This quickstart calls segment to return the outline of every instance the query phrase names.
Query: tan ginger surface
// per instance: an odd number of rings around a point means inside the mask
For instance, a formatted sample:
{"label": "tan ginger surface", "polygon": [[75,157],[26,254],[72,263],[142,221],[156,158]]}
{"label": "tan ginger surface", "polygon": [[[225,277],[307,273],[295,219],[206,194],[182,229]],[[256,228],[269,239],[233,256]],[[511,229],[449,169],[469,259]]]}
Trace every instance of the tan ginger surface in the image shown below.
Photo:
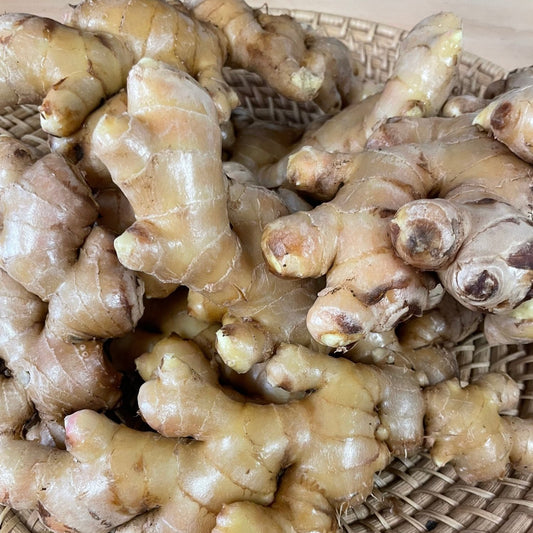
{"label": "tan ginger surface", "polygon": [[[194,344],[171,336],[157,344],[153,351],[138,361],[148,381],[141,387],[139,399],[140,411],[149,424],[160,432],[139,432],[119,425],[88,409],[66,417],[67,451],[63,451],[3,436],[0,461],[0,492],[4,503],[17,508],[38,508],[43,520],[54,531],[64,531],[67,526],[83,533],[108,531],[119,524],[121,533],[132,531],[239,531],[244,527],[273,531],[336,531],[335,507],[363,500],[372,489],[373,473],[383,468],[391,458],[391,449],[403,456],[405,440],[396,445],[395,438],[410,429],[421,428],[424,414],[428,430],[425,442],[434,445],[433,454],[438,463],[453,462],[465,480],[485,479],[488,472],[500,476],[508,462],[519,468],[531,467],[531,423],[517,418],[500,416],[499,410],[515,408],[519,390],[506,375],[490,374],[463,390],[453,379],[422,392],[412,372],[395,368],[388,370],[322,355],[294,345],[283,345],[268,363],[269,380],[291,391],[312,391],[303,398],[284,405],[259,405],[228,398],[216,383],[216,375]],[[480,435],[485,443],[485,469],[481,469],[477,457],[468,455]],[[421,433],[413,444],[422,445]]]}
{"label": "tan ginger surface", "polygon": [[221,34],[213,25],[203,23],[195,17],[179,2],[166,2],[162,0],[86,0],[74,6],[67,17],[69,24],[86,30],[109,33],[124,42],[133,55],[133,63],[137,63],[141,58],[146,57],[162,61],[187,72],[196,79],[207,91],[213,99],[220,121],[228,120],[231,112],[238,104],[238,96],[223,78],[222,68],[226,60],[226,43]]}
{"label": "tan ginger surface", "polygon": [[166,283],[179,283],[206,294],[212,300],[222,304],[241,299],[249,290],[251,269],[237,237],[230,228],[224,177],[222,172],[220,131],[214,105],[210,97],[187,74],[150,59],[144,59],[131,70],[128,80],[128,112],[117,116],[104,114],[95,131],[95,153],[108,168],[115,183],[120,187],[132,206],[137,221],[114,242],[120,261],[129,268],[147,273]]}
{"label": "tan ginger surface", "polygon": [[[533,151],[531,147],[533,143],[533,114],[531,110],[533,102],[533,85],[529,84],[506,92],[494,99],[483,109],[477,114],[473,122],[491,133],[494,137],[508,146],[517,155],[529,163],[533,163]],[[528,80],[531,84],[533,80]]]}
{"label": "tan ginger surface", "polygon": [[[50,423],[60,437],[63,415],[83,407],[110,408],[119,398],[119,375],[108,363],[104,355],[103,339],[121,335],[132,329],[142,313],[142,287],[133,273],[126,271],[118,261],[113,246],[113,235],[100,227],[91,228],[97,216],[96,206],[90,190],[80,175],[59,156],[54,153],[35,161],[22,142],[8,137],[0,137],[0,149],[3,161],[0,189],[0,211],[2,218],[0,241],[2,308],[2,325],[0,339],[1,356],[13,377],[3,382],[2,387],[13,387],[12,380],[23,386],[25,394],[39,413],[42,422]],[[10,431],[19,431],[29,417],[21,410],[19,423]]]}
{"label": "tan ginger surface", "polygon": [[242,0],[230,0],[229,2],[193,0],[190,4],[199,18],[209,20],[223,30],[228,42],[232,63],[256,72],[282,93],[295,100],[309,100],[317,95],[325,76],[325,61],[320,57],[315,59],[306,44],[306,31],[298,22],[286,15],[274,16],[253,9]]}
{"label": "tan ginger surface", "polygon": [[[482,134],[464,142],[413,144],[343,156],[343,164],[332,167],[331,177],[337,186],[344,183],[333,200],[322,204],[308,212],[297,213],[277,220],[268,226],[263,235],[263,251],[272,269],[282,275],[307,277],[327,274],[327,287],[319,295],[308,316],[308,328],[318,341],[331,346],[345,345],[372,331],[384,331],[432,306],[428,282],[396,255],[389,240],[389,222],[400,207],[415,199],[438,194],[460,204],[477,204],[476,209],[481,212],[501,202],[511,204],[505,208],[513,215],[494,219],[491,231],[498,235],[498,225],[512,226],[504,239],[483,239],[482,234],[465,219],[460,219],[465,226],[456,225],[450,239],[465,234],[470,242],[461,249],[464,259],[455,263],[450,249],[451,266],[440,275],[448,290],[469,306],[490,312],[504,312],[514,308],[526,298],[531,288],[531,225],[526,219],[533,203],[530,188],[532,172],[530,166],[516,157],[504,146]],[[422,246],[432,233],[424,230],[434,219],[421,210],[418,234]],[[437,228],[433,233],[438,240],[440,234]],[[395,241],[399,231],[393,230]]]}
{"label": "tan ginger surface", "polygon": [[270,272],[261,252],[261,235],[266,225],[281,216],[289,214],[289,210],[278,194],[263,187],[248,183],[241,183],[229,178],[228,201],[229,220],[243,247],[247,252],[253,265],[252,282],[246,299],[230,305],[226,308],[221,319],[223,326],[217,333],[217,352],[227,365],[238,372],[248,372],[253,365],[266,359],[271,355],[280,342],[289,342],[315,348],[317,347],[306,327],[306,314],[315,300],[317,291],[323,287],[324,279],[282,279]]}
{"label": "tan ginger surface", "polygon": [[[363,149],[368,138],[377,126],[390,117],[403,116],[430,116],[436,114],[449,96],[456,80],[458,63],[462,48],[461,21],[452,13],[441,13],[426,18],[414,27],[401,43],[398,57],[394,70],[381,91],[361,101],[348,106],[328,120],[309,135],[305,135],[291,150],[291,155],[308,146],[331,152],[357,152]],[[287,183],[298,190],[305,191],[321,199],[331,198],[335,191],[325,190],[320,182],[308,182],[301,179],[306,177],[304,171],[296,177],[289,165],[289,156],[285,156],[275,164],[266,166],[262,169],[260,175],[261,183],[269,187],[275,187]]]}
{"label": "tan ginger surface", "polygon": [[84,118],[106,98],[118,91],[125,84],[127,73],[133,62],[132,54],[122,41],[108,34],[98,34],[66,26],[56,21],[26,14],[7,13],[0,16],[0,56],[1,60],[0,81],[0,107],[21,104],[40,104],[41,123],[44,130],[55,135],[67,135],[78,129]]}

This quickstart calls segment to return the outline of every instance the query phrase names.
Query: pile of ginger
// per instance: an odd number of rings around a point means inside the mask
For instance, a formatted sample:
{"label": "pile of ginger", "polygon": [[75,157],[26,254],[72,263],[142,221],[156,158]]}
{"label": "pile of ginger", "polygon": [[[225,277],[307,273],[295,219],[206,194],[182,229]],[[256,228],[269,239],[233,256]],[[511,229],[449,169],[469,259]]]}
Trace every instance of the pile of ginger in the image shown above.
{"label": "pile of ginger", "polygon": [[[453,346],[480,330],[490,344],[527,344],[533,341],[533,236],[532,69],[521,69],[490,85],[481,98],[457,93],[462,44],[461,20],[449,12],[422,19],[402,40],[392,74],[382,85],[368,79],[346,45],[286,16],[251,9],[244,1],[85,0],[70,8],[63,23],[27,14],[0,15],[0,107],[37,104],[43,130],[49,134],[50,153],[41,157],[20,140],[0,135],[0,348],[2,403],[0,410],[0,504],[19,510],[36,509],[43,524],[54,532],[333,532],[339,530],[338,511],[362,502],[372,493],[374,476],[394,459],[428,451],[437,467],[450,463],[467,484],[500,478],[511,468],[528,472],[533,466],[533,420],[513,416],[520,401],[520,385],[505,373],[488,372],[470,383],[461,383]],[[227,66],[256,72],[275,92],[296,103],[310,101],[321,111],[315,122],[295,127],[249,117],[223,73]]]}

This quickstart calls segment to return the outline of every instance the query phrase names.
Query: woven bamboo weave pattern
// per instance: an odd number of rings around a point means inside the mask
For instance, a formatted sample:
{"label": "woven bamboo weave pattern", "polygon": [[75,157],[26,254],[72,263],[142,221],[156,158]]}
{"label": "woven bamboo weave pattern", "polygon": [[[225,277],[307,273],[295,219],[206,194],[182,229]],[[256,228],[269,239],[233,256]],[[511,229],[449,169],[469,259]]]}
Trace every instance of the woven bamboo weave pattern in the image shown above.
{"label": "woven bamboo weave pattern", "polygon": [[[344,531],[354,533],[375,533],[380,532],[417,533],[431,531],[438,533],[467,532],[500,533],[525,533],[533,530],[533,474],[521,474],[510,470],[503,479],[471,486],[461,481],[451,467],[436,468],[425,453],[412,458],[395,460],[387,469],[376,476],[374,493],[366,502],[352,509],[339,510],[339,525]],[[321,33],[341,39],[350,49],[368,77],[381,83],[389,77],[397,56],[398,45],[406,32],[375,22],[308,11],[269,9],[272,14],[288,13],[304,25],[309,25]],[[481,334],[477,334],[455,348],[460,366],[460,379],[466,383],[479,374],[497,370],[508,372],[522,387],[519,414],[523,417],[533,416],[533,351],[520,346],[505,346],[489,347]],[[307,124],[322,113],[314,103],[297,104],[278,95],[256,75],[245,71],[225,69],[226,78],[238,92],[242,105],[255,118],[291,124]],[[6,108],[0,116],[0,132],[20,138],[41,153],[48,151],[47,137],[39,127],[39,115],[35,106],[21,106],[17,108]],[[465,52],[460,63],[460,80],[456,92],[482,95],[489,83],[504,76],[504,70],[491,62]],[[35,512],[18,513],[0,507],[0,533],[41,533],[47,530],[38,522]]]}

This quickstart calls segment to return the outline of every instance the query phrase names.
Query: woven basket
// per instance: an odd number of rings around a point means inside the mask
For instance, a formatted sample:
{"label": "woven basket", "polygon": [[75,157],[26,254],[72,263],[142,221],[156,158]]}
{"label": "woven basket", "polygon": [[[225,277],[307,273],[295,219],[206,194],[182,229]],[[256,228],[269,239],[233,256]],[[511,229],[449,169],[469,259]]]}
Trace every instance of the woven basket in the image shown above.
{"label": "woven basket", "polygon": [[[361,533],[387,532],[410,533],[433,531],[439,533],[462,531],[486,533],[525,533],[533,530],[533,474],[522,474],[510,470],[503,479],[471,486],[461,481],[451,467],[436,468],[426,453],[404,460],[397,459],[384,471],[377,475],[372,496],[359,507],[339,511],[339,523],[346,532]],[[366,67],[366,76],[377,81],[384,81],[389,77],[397,56],[398,44],[406,32],[383,24],[352,18],[313,12],[270,9],[273,14],[287,13],[322,33],[339,38],[352,50],[357,60]],[[461,379],[466,383],[477,375],[490,371],[506,371],[521,385],[521,403],[516,413],[523,417],[533,416],[533,351],[521,346],[489,347],[482,334],[477,334],[455,348],[461,369]],[[297,104],[277,95],[257,76],[248,72],[227,70],[226,77],[240,94],[242,105],[256,118],[286,123],[306,124],[322,113],[314,104]],[[40,129],[35,106],[21,106],[14,109],[8,107],[0,117],[0,132],[10,134],[22,139],[42,154],[48,151],[47,137]],[[457,92],[481,95],[489,83],[504,76],[504,69],[479,57],[465,52],[460,65],[461,80]],[[41,526],[35,512],[17,513],[0,507],[0,533],[40,533],[48,530]]]}

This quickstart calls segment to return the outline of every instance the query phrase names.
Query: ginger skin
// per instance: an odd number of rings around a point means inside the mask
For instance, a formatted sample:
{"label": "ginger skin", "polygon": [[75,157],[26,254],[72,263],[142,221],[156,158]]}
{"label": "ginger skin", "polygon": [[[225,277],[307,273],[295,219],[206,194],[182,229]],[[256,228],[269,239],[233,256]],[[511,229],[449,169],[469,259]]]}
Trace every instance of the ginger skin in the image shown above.
{"label": "ginger skin", "polygon": [[[294,345],[283,345],[267,364],[270,381],[291,391],[313,390],[303,398],[284,405],[258,405],[227,397],[221,390],[212,369],[193,344],[171,336],[158,343],[142,364],[142,373],[150,379],[140,388],[139,405],[144,419],[159,432],[141,432],[121,426],[92,411],[84,410],[66,417],[66,452],[5,436],[1,438],[0,483],[1,502],[17,509],[38,508],[44,523],[54,531],[106,532],[119,525],[120,533],[139,531],[163,532],[169,527],[181,532],[234,531],[246,525],[249,530],[294,531],[336,531],[335,508],[341,504],[361,502],[372,489],[373,473],[384,467],[395,453],[401,455],[425,442],[433,446],[432,452],[437,463],[452,462],[466,481],[486,479],[488,473],[499,476],[507,464],[526,469],[532,467],[531,443],[533,427],[530,421],[501,416],[498,411],[516,407],[518,387],[505,375],[490,374],[462,390],[454,379],[422,391],[412,373],[398,368],[380,368],[322,355]],[[428,438],[417,435],[414,442],[403,440],[409,428],[420,427],[425,416]],[[474,447],[484,443],[489,466],[485,470],[474,454]],[[65,505],[65,501],[75,501],[76,505]]]}
{"label": "ginger skin", "polygon": [[431,116],[437,113],[450,94],[457,72],[457,66],[462,44],[461,22],[453,14],[442,13],[423,20],[413,28],[402,42],[393,73],[386,82],[382,91],[347,107],[335,115],[309,135],[305,135],[291,150],[290,155],[281,159],[275,164],[263,167],[259,176],[261,183],[269,188],[283,185],[306,192],[320,200],[331,199],[337,190],[325,190],[320,180],[306,181],[308,175],[304,168],[302,172],[290,159],[308,146],[327,152],[360,152],[375,128],[388,118],[399,116]]}
{"label": "ginger skin", "polygon": [[212,301],[223,304],[239,300],[248,292],[251,279],[251,269],[237,237],[231,230],[227,210],[227,199],[222,169],[220,132],[215,108],[211,99],[189,75],[154,60],[144,59],[130,71],[128,79],[128,112],[117,116],[104,114],[94,131],[95,153],[109,170],[114,182],[119,186],[131,205],[137,221],[114,241],[120,262],[130,269],[147,273],[164,283],[178,283],[205,294]]}
{"label": "ginger skin", "polygon": [[0,189],[0,212],[2,216],[0,239],[2,326],[0,334],[0,355],[16,381],[23,386],[26,396],[59,443],[62,439],[62,420],[65,414],[84,408],[103,409],[112,407],[119,399],[120,375],[106,362],[102,340],[124,334],[132,329],[142,314],[142,286],[132,272],[126,271],[118,261],[113,246],[113,235],[101,227],[92,227],[98,213],[90,190],[81,176],[59,155],[53,153],[35,161],[20,141],[6,137],[0,137],[0,151],[7,162]]}
{"label": "ginger skin", "polygon": [[533,118],[531,109],[533,101],[533,84],[514,89],[506,92],[493,100],[477,114],[472,122],[488,131],[497,139],[506,145],[517,155],[525,161],[533,164],[533,151],[532,147],[533,141]]}
{"label": "ginger skin", "polygon": [[[343,346],[371,332],[386,331],[412,315],[429,308],[427,287],[417,271],[400,259],[389,243],[389,223],[398,209],[416,199],[439,195],[457,203],[479,203],[478,212],[489,209],[483,202],[493,205],[505,204],[520,228],[512,240],[477,241],[491,250],[486,259],[476,259],[476,235],[481,234],[474,227],[456,226],[452,238],[464,232],[470,242],[460,249],[467,259],[454,263],[452,250],[443,254],[453,262],[441,278],[448,272],[453,279],[446,283],[447,289],[467,306],[490,312],[504,312],[515,307],[528,296],[531,285],[531,226],[525,220],[533,205],[530,186],[532,171],[530,166],[515,156],[503,145],[485,135],[473,135],[463,142],[411,144],[354,154],[343,154],[344,164],[331,168],[330,178],[336,187],[343,183],[334,199],[304,213],[298,213],[281,218],[266,227],[262,240],[263,252],[273,271],[285,276],[313,276],[327,274],[327,288],[319,294],[308,315],[307,325],[315,339],[330,346]],[[438,229],[432,233],[425,230],[436,217],[424,217],[423,211],[417,224],[420,247],[433,235],[440,236]],[[497,254],[502,271],[489,266]],[[415,215],[404,216],[406,226]],[[392,228],[392,237],[397,241],[398,231]],[[431,200],[416,200],[425,205]],[[350,231],[351,227],[358,227],[357,233]],[[504,216],[499,222],[506,224]]]}
{"label": "ginger skin", "polygon": [[237,94],[224,80],[222,69],[226,61],[226,42],[222,35],[213,25],[204,23],[196,18],[179,2],[166,2],[162,0],[85,0],[73,7],[67,18],[70,25],[87,30],[108,33],[124,42],[133,55],[132,65],[145,57],[164,62],[188,73],[195,78],[210,95],[214,103],[220,122],[229,120],[231,112],[239,103]]}
{"label": "ginger skin", "polygon": [[227,38],[230,63],[235,66],[257,72],[261,76],[276,90],[292,100],[312,100],[317,94],[325,77],[325,63],[315,64],[310,68],[307,64],[310,54],[305,45],[304,30],[299,24],[288,17],[272,17],[254,10],[242,0],[233,0],[222,2],[218,0],[188,0],[184,2],[200,20],[208,21],[220,29]]}
{"label": "ginger skin", "polygon": [[[121,41],[111,35],[79,30],[49,19],[25,14],[5,14],[0,17],[0,51],[3,66],[0,75],[0,103],[1,107],[22,104],[38,104],[43,129],[53,135],[68,135],[78,129],[86,116],[106,98],[119,91],[125,84],[127,73],[133,62],[132,54]],[[21,53],[25,58],[24,63],[20,62]]]}

